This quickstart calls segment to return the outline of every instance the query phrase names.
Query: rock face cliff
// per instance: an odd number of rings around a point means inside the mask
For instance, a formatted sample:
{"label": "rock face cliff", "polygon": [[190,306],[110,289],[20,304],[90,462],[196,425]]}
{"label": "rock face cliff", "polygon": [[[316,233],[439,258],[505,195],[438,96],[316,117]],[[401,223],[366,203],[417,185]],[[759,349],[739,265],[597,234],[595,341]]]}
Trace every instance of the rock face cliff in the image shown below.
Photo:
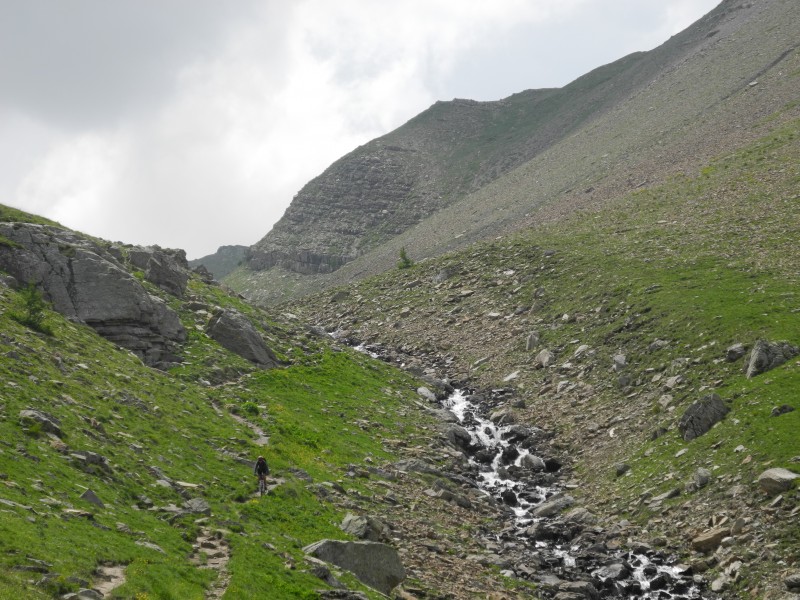
{"label": "rock face cliff", "polygon": [[[50,226],[27,223],[0,223],[0,236],[7,241],[0,245],[0,269],[10,274],[21,283],[31,282],[39,286],[58,312],[87,324],[111,341],[134,352],[148,365],[162,367],[178,361],[178,345],[186,339],[186,332],[177,315],[163,300],[149,293],[139,280],[124,267],[121,249],[110,246],[106,247],[74,232]],[[134,249],[135,261],[145,270],[147,278],[173,295],[180,296],[188,278],[183,253],[149,249]]]}

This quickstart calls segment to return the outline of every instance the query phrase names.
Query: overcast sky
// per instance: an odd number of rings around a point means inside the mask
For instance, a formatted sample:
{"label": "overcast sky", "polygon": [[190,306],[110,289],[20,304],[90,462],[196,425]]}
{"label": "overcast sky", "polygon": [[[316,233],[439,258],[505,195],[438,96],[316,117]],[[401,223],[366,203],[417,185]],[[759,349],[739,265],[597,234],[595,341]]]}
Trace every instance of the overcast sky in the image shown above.
{"label": "overcast sky", "polygon": [[302,186],[336,159],[369,140],[393,130],[436,101],[457,98],[496,100],[525,89],[562,86],[584,73],[634,51],[653,49],[712,9],[719,0],[312,0],[0,0],[0,202],[57,220],[64,225],[112,241],[185,249],[191,259],[206,255],[227,244],[253,244],[269,231]]}

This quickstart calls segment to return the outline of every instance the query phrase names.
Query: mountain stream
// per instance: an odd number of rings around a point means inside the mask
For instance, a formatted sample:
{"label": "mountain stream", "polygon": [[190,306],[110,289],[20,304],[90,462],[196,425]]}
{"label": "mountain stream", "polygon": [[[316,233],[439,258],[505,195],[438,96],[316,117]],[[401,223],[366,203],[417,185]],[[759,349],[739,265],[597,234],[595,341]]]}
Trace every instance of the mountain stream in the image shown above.
{"label": "mountain stream", "polygon": [[[634,544],[633,550],[623,550],[600,536],[592,538],[591,512],[579,509],[569,512],[566,517],[558,516],[574,501],[552,473],[560,469],[559,462],[536,457],[534,446],[524,434],[525,428],[515,424],[499,425],[482,415],[482,411],[463,390],[457,390],[441,402],[442,406],[455,414],[459,425],[469,432],[470,442],[465,449],[478,487],[507,508],[511,524],[501,535],[524,547],[523,554],[537,556],[540,569],[553,575],[532,574],[532,578],[554,589],[566,589],[558,582],[573,582],[575,592],[587,593],[579,587],[589,582],[603,598],[637,598],[659,600],[713,598],[712,594],[703,591],[684,566],[676,565],[674,560],[643,544]],[[509,575],[520,576],[513,568]]]}
{"label": "mountain stream", "polygon": [[[508,513],[508,525],[501,531],[493,533],[493,546],[510,556],[512,566],[501,571],[504,575],[537,582],[541,591],[551,597],[564,592],[570,597],[660,600],[710,600],[719,597],[703,587],[702,578],[694,578],[687,566],[678,564],[676,559],[642,542],[621,541],[626,526],[622,523],[607,529],[597,526],[595,516],[588,510],[579,507],[565,512],[574,502],[567,484],[557,474],[563,465],[555,458],[540,458],[536,453],[539,438],[544,432],[536,428],[486,417],[493,409],[506,403],[508,390],[493,390],[488,393],[472,394],[464,390],[456,389],[440,403],[456,420],[455,443],[466,454],[471,478],[481,491],[494,499]],[[379,346],[351,345],[376,359],[392,362]]]}

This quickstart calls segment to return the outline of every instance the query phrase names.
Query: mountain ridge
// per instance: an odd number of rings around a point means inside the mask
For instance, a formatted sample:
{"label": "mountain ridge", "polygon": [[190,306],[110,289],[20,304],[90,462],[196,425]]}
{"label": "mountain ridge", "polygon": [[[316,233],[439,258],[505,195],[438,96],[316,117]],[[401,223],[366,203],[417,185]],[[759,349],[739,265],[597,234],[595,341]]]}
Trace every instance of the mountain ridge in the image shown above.
{"label": "mountain ridge", "polygon": [[[286,212],[294,223],[291,235],[278,226],[250,250],[247,264],[228,283],[261,302],[270,302],[390,268],[403,245],[415,252],[418,260],[456,245],[485,238],[532,222],[542,205],[596,204],[609,194],[602,191],[611,171],[629,170],[626,186],[644,185],[683,168],[678,162],[705,161],[718,152],[757,137],[745,122],[738,123],[728,117],[733,114],[757,126],[759,118],[791,104],[797,87],[790,76],[773,77],[767,91],[763,82],[753,90],[747,86],[758,77],[790,68],[796,54],[796,20],[791,18],[791,3],[775,1],[756,5],[724,2],[696,23],[649,53],[634,54],[585,75],[561,90],[522,92],[521,97],[540,95],[539,104],[554,101],[578,88],[578,106],[589,106],[599,80],[617,88],[606,99],[608,106],[594,107],[587,122],[573,132],[557,119],[542,121],[557,133],[530,137],[510,116],[499,130],[503,135],[520,138],[483,165],[474,162],[482,150],[492,150],[487,128],[482,129],[483,143],[473,144],[460,138],[450,146],[443,144],[440,181],[467,181],[459,165],[471,165],[465,171],[478,185],[470,194],[436,200],[445,205],[414,224],[416,217],[407,221],[402,233],[387,237],[372,225],[373,240],[362,236],[364,247],[359,250],[348,242],[338,242],[349,249],[346,257],[339,256],[318,275],[307,275],[317,267],[299,268],[296,263],[326,254],[311,240],[325,238],[328,225],[345,240],[353,240],[365,215],[377,220],[367,200],[382,197],[373,186],[356,187],[362,200],[340,213],[320,195],[308,221],[304,221],[302,194]],[[438,103],[397,130],[338,160],[314,185],[327,181],[354,157],[426,123],[435,123],[435,113],[448,107],[447,103]],[[387,176],[387,187],[394,190],[394,201],[413,186],[408,177],[396,179]],[[459,106],[488,111],[490,106],[514,105],[515,97],[484,105],[458,100]],[[293,246],[303,255],[286,263],[276,259],[276,252],[284,258]],[[455,153],[460,144],[466,148],[466,155],[445,161],[444,153]],[[761,97],[749,103],[740,96],[748,90]],[[499,175],[491,170],[505,159],[508,163]],[[389,196],[374,206],[388,212]],[[409,212],[419,204],[417,197],[406,202]],[[694,141],[691,146],[676,135],[683,128],[681,134]],[[279,245],[267,243],[283,236]],[[526,143],[540,146],[526,151]],[[591,189],[588,199],[579,193]],[[636,159],[641,153],[649,162]],[[376,159],[374,171],[382,164]]]}

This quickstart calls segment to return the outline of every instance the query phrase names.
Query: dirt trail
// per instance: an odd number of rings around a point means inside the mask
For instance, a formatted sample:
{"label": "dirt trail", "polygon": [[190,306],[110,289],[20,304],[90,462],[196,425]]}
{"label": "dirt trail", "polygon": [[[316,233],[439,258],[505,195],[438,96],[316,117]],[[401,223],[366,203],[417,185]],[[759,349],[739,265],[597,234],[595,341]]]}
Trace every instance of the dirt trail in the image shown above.
{"label": "dirt trail", "polygon": [[116,588],[125,583],[125,565],[105,565],[97,568],[96,573],[96,579],[92,588],[105,597]]}
{"label": "dirt trail", "polygon": [[206,593],[206,600],[219,600],[225,594],[230,578],[227,568],[227,564],[230,558],[230,549],[221,532],[215,532],[207,528],[203,528],[194,545],[194,551],[190,558],[190,562],[203,568],[214,569],[219,575]]}
{"label": "dirt trail", "polygon": [[212,407],[219,416],[229,416],[239,423],[251,429],[257,436],[253,441],[254,444],[261,446],[266,446],[269,442],[269,436],[258,426],[237,414],[230,412],[224,411],[216,402],[212,402]]}

